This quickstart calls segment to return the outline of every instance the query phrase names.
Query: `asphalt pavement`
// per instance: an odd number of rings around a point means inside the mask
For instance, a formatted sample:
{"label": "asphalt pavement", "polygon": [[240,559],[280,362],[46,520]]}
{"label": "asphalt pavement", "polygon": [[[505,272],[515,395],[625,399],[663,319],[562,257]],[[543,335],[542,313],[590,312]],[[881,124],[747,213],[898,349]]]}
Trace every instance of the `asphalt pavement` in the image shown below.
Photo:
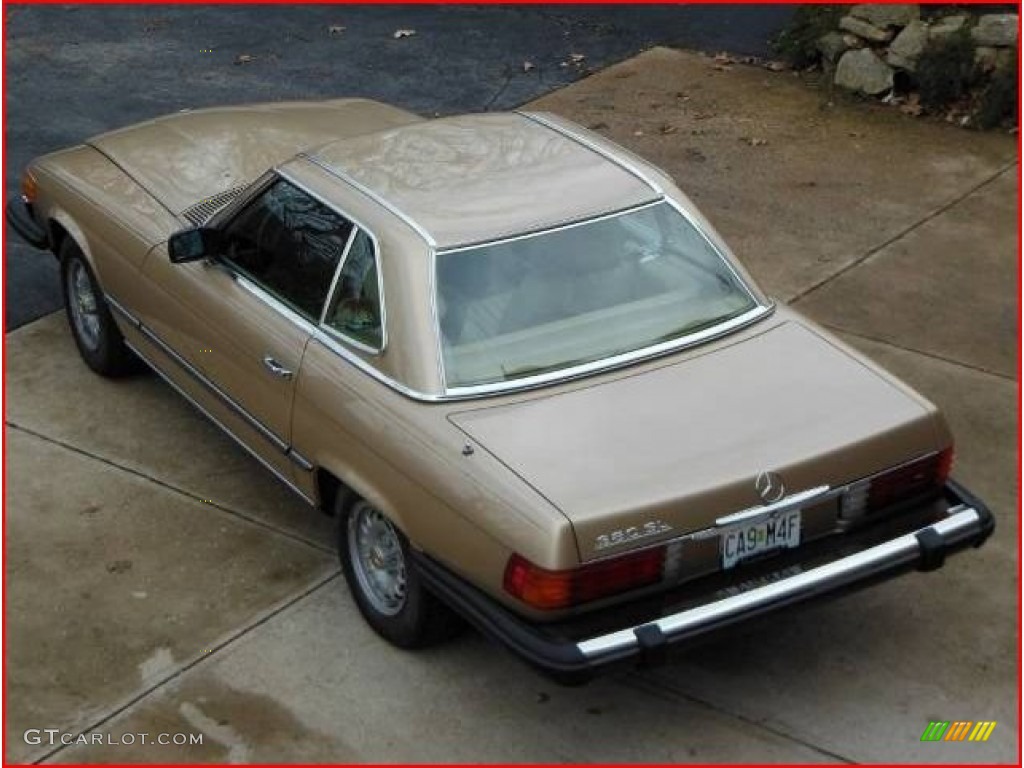
{"label": "asphalt pavement", "polygon": [[[94,134],[181,109],[243,102],[363,96],[382,100],[428,115],[514,108],[657,44],[752,55],[766,55],[769,41],[793,11],[782,5],[665,6],[214,6],[66,6],[5,7],[6,127],[5,194],[16,194],[21,167],[34,156],[80,142]],[[56,263],[13,237],[5,240],[6,329],[13,329],[60,307]],[[395,38],[397,30],[412,30],[416,34]]]}

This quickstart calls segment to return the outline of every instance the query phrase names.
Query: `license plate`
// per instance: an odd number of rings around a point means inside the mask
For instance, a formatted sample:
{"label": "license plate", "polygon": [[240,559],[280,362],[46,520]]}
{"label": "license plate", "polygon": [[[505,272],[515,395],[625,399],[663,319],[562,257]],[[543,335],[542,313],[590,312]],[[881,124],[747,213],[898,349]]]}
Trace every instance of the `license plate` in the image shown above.
{"label": "license plate", "polygon": [[721,533],[720,545],[722,568],[729,569],[742,561],[773,550],[797,547],[800,542],[801,514],[800,509],[791,509],[753,522],[740,525]]}

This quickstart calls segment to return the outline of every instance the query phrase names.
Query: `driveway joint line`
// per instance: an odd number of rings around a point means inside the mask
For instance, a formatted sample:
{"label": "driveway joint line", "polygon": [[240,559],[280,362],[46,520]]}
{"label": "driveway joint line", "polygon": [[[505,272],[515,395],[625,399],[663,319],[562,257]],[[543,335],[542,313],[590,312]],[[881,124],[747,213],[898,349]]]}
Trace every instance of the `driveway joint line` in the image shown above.
{"label": "driveway joint line", "polygon": [[235,509],[207,500],[196,494],[171,484],[137,469],[121,464],[111,459],[101,456],[57,438],[52,437],[6,419],[5,425],[24,433],[45,441],[155,484],[162,488],[200,503],[255,526],[303,544],[324,553],[333,554],[334,550],[313,540],[279,527]]}
{"label": "driveway joint line", "polygon": [[[223,649],[249,634],[337,579],[341,574],[340,569],[335,568],[331,573],[321,578],[296,595],[261,615],[256,619],[229,634],[220,641],[212,646],[208,652],[201,652],[166,676],[119,704],[93,722],[81,728],[78,733],[89,734],[106,724],[191,670],[211,659]],[[48,752],[33,760],[31,764],[41,764],[53,758],[75,744],[60,744]]]}
{"label": "driveway joint line", "polygon": [[856,764],[856,760],[815,744],[795,735],[739,713],[724,709],[707,700],[682,691],[660,679],[652,679],[640,673],[624,678],[627,684],[656,696],[672,700],[682,700],[705,708],[715,713],[734,718],[745,724],[762,730],[784,740],[792,742],[812,751],[844,764]]}
{"label": "driveway joint line", "polygon": [[995,181],[1005,173],[1017,166],[1017,160],[1002,167],[989,177],[972,187],[962,194],[949,201],[876,246],[871,247],[863,254],[840,268],[835,272],[821,279],[807,288],[801,290],[786,300],[786,304],[795,304],[842,276],[865,263],[880,252],[902,239],[925,224],[942,215],[974,194]]}
{"label": "driveway joint line", "polygon": [[923,356],[937,361],[967,369],[974,372],[994,377],[1009,382],[1017,383],[1017,377],[987,368],[909,346],[905,346],[889,340],[863,333],[847,329],[837,325],[826,323],[821,323],[822,326],[831,331],[855,337],[903,351]]}

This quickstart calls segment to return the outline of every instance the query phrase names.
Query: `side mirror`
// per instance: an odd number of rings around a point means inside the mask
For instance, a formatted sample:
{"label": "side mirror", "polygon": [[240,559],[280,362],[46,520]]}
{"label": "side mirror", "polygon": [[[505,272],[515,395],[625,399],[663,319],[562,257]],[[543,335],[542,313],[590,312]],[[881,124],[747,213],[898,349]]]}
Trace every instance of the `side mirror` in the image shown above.
{"label": "side mirror", "polygon": [[167,247],[170,261],[177,264],[195,261],[215,255],[219,252],[222,241],[221,231],[211,228],[193,228],[175,233],[169,238]]}

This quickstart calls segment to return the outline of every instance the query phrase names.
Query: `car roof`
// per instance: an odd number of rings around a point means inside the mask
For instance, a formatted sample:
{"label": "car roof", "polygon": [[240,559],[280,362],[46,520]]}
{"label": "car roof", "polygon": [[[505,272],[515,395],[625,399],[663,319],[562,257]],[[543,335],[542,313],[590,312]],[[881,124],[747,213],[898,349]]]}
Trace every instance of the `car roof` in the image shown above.
{"label": "car roof", "polygon": [[598,147],[583,136],[542,115],[523,113],[489,113],[423,121],[335,141],[303,155],[309,160],[375,198],[415,228],[436,248],[450,248],[531,232],[639,205],[660,198],[660,191],[624,158]]}

